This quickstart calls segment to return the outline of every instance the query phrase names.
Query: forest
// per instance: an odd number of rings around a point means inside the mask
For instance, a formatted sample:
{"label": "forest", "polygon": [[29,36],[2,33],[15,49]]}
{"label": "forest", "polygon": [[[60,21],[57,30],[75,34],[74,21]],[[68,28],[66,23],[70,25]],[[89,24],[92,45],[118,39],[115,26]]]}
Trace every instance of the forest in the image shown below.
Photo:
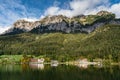
{"label": "forest", "polygon": [[98,58],[103,59],[107,59],[111,58],[113,61],[118,62],[120,61],[120,27],[119,25],[115,25],[109,24],[110,25],[105,25],[96,29],[95,31],[89,34],[83,33],[71,33],[69,34],[57,32],[55,33],[33,34],[35,33],[25,33],[13,35],[5,36],[0,36],[0,55],[26,55],[43,56],[44,58],[55,59],[56,59],[60,61],[64,61],[75,60],[81,58],[87,58],[90,60],[96,59]]}

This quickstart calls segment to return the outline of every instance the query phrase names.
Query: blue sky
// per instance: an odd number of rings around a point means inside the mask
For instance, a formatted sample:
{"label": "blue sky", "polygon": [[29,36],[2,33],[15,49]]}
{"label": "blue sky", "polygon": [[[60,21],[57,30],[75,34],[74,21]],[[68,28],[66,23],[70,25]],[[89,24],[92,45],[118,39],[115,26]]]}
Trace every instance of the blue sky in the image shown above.
{"label": "blue sky", "polygon": [[101,10],[106,10],[111,12],[116,13],[117,17],[120,17],[120,0],[0,0],[0,33],[9,28],[9,26],[11,26],[15,21],[19,19],[24,19],[22,18],[32,21],[37,20],[48,15],[58,15],[60,14],[70,17],[81,14],[94,14]]}

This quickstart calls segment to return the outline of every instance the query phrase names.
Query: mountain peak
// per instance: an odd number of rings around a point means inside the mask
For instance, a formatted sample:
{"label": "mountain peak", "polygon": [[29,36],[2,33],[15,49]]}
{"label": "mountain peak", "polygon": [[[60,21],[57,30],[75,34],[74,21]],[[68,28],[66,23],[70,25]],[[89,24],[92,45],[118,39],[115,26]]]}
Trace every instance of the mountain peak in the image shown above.
{"label": "mountain peak", "polygon": [[[48,32],[58,32],[56,31],[68,33],[73,32],[84,32],[89,33],[93,31],[98,27],[107,23],[109,24],[111,20],[112,22],[113,23],[120,24],[120,21],[117,21],[116,23],[115,18],[115,14],[114,14],[110,12],[105,11],[101,11],[99,12],[95,15],[81,15],[75,16],[71,18],[61,15],[47,16],[44,18],[40,20],[33,22],[28,21],[23,19],[21,20],[19,20],[14,23],[12,28],[7,31],[7,34],[12,33],[17,33],[17,34],[25,32],[32,32],[39,33],[43,32],[41,33]],[[18,31],[20,32],[17,32]]]}
{"label": "mountain peak", "polygon": [[56,15],[54,16],[47,16],[40,21],[42,24],[46,25],[47,24],[54,23],[58,23],[63,21],[63,20],[68,18],[68,17],[61,15]]}
{"label": "mountain peak", "polygon": [[32,26],[33,22],[31,22],[27,21],[23,19],[21,20],[17,20],[13,25],[14,28],[18,28],[28,30],[28,31],[32,29],[33,27]]}
{"label": "mountain peak", "polygon": [[100,16],[106,15],[113,14],[112,12],[104,11],[103,10],[99,12],[96,14]]}

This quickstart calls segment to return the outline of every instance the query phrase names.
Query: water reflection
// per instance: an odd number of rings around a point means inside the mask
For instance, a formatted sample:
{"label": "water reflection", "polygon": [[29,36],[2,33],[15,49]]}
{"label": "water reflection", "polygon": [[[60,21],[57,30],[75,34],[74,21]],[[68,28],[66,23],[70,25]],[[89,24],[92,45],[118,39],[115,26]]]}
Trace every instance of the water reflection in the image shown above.
{"label": "water reflection", "polygon": [[29,64],[29,67],[33,69],[39,69],[43,70],[44,68],[44,64]]}
{"label": "water reflection", "polygon": [[74,65],[80,68],[86,69],[90,67],[88,66],[94,66],[92,67],[100,68],[104,67],[103,64],[94,64],[96,65],[90,64],[76,64]]}
{"label": "water reflection", "polygon": [[98,65],[90,66],[92,65],[80,64],[75,66],[73,65],[62,65],[58,64],[56,68],[50,66],[52,65],[48,64],[47,65],[41,64],[31,64],[27,65],[23,64],[24,65],[0,65],[0,80],[119,80],[120,78],[120,66],[105,66],[95,67]]}
{"label": "water reflection", "polygon": [[[31,63],[29,65],[25,64],[21,64],[26,67],[23,68],[25,68],[38,69],[44,70],[43,69],[45,68],[45,64],[41,64],[43,63],[39,64]],[[89,68],[89,66],[91,66],[91,64],[86,64],[82,63],[84,64],[76,64],[72,65],[74,66],[85,69]],[[57,62],[49,64],[51,67],[58,67],[59,65],[59,63],[55,63]],[[94,64],[96,65],[92,65],[93,66],[97,68],[102,68],[104,66],[101,64]],[[68,64],[63,64],[66,65]]]}
{"label": "water reflection", "polygon": [[80,68],[84,68],[84,69],[88,68],[89,65],[87,64],[76,64],[76,66],[78,66]]}

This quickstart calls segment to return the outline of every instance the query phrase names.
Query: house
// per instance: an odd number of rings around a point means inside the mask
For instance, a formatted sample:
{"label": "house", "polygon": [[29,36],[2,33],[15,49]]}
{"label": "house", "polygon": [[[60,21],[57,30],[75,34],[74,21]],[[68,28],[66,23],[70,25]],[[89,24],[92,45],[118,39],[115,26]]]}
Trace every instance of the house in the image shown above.
{"label": "house", "polygon": [[30,58],[30,63],[37,64],[43,64],[44,62],[44,58],[36,59],[32,58],[31,60]]}
{"label": "house", "polygon": [[77,60],[77,62],[76,66],[81,67],[79,68],[84,68],[84,69],[88,68],[89,62],[86,58],[82,58],[82,59]]}
{"label": "house", "polygon": [[57,67],[59,63],[57,60],[51,60],[51,66]]}
{"label": "house", "polygon": [[90,62],[85,58],[83,59],[79,59],[77,62],[80,64],[86,64]]}
{"label": "house", "polygon": [[44,63],[44,58],[40,58],[42,59],[38,59],[38,63]]}

